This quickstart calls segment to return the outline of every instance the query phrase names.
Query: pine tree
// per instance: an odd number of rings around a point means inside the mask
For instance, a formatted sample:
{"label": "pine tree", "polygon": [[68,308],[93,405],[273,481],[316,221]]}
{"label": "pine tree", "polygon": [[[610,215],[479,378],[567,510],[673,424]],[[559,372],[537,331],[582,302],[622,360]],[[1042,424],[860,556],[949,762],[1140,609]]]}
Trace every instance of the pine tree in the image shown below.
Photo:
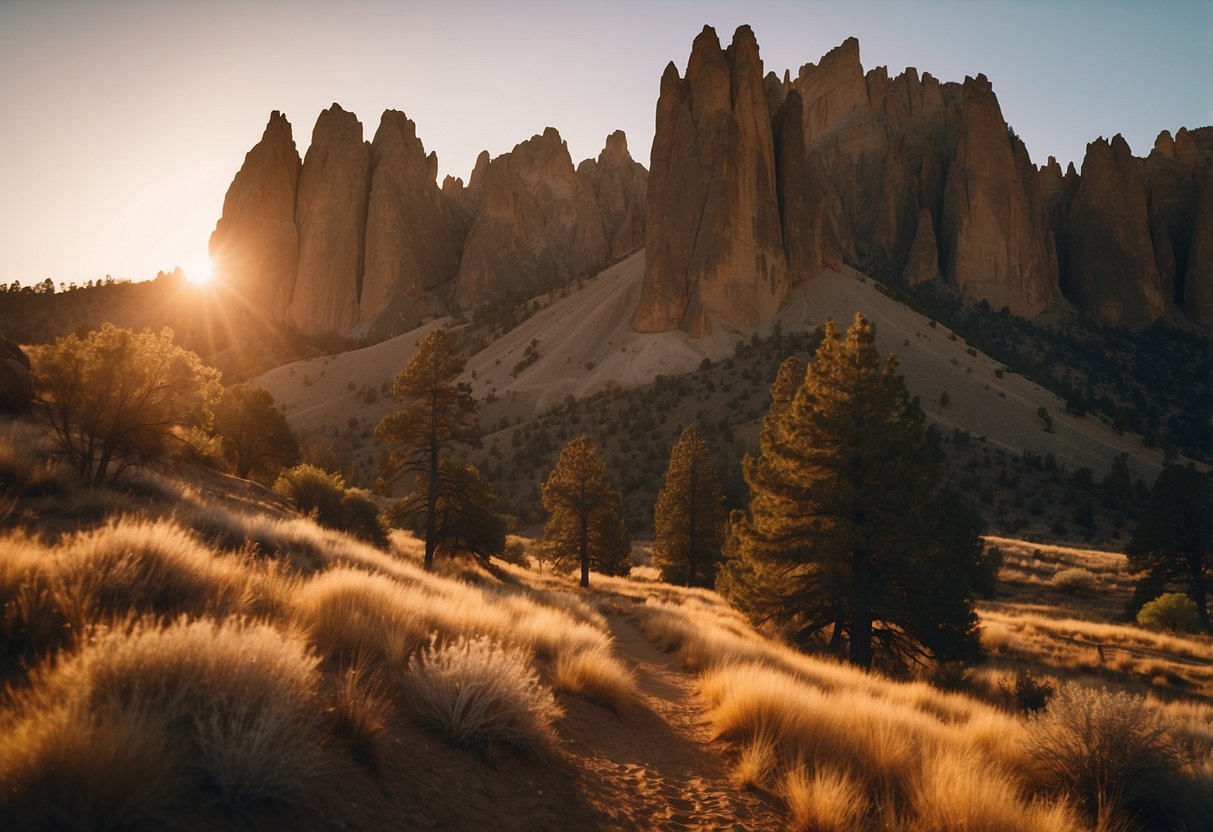
{"label": "pine tree", "polygon": [[688,586],[713,586],[722,540],[723,503],[721,489],[709,448],[695,423],[685,428],[671,453],[662,488],[655,504],[655,535],[653,549],[653,563],[661,572],[663,580]]}
{"label": "pine tree", "polygon": [[746,459],[745,473],[752,495],[747,516],[738,519],[735,561],[726,570],[735,594],[746,597],[758,615],[790,626],[801,643],[828,635],[831,649],[845,649],[851,663],[870,667],[876,654],[889,660],[960,658],[977,648],[970,587],[980,567],[981,547],[978,516],[958,495],[941,486],[944,458],[934,431],[927,429],[917,401],[910,401],[893,355],[881,362],[872,326],[859,314],[845,336],[828,321],[823,340],[796,393],[788,399],[789,376],[797,365],[785,361],[772,392],[773,405],[763,425],[760,455]]}
{"label": "pine tree", "polygon": [[267,390],[242,384],[235,384],[226,388],[214,409],[214,431],[220,435],[225,456],[234,467],[237,476],[247,478],[252,474],[265,483],[272,482],[281,468],[296,465],[300,456],[299,446],[282,412],[274,407],[273,397]]}
{"label": "pine tree", "polygon": [[[491,556],[500,556],[505,547],[506,538],[514,519],[497,511],[497,498],[478,468],[442,458],[439,467],[439,485],[434,527],[435,553],[445,555],[467,552],[487,561]],[[429,504],[428,478],[418,476],[413,491],[397,509],[397,513],[411,517],[410,529],[419,534],[424,532],[425,515],[419,510]]]}
{"label": "pine tree", "polygon": [[592,442],[582,435],[566,445],[542,489],[542,502],[550,517],[545,527],[543,545],[549,558],[559,567],[575,561],[580,565],[580,586],[589,587],[589,571],[592,566],[608,575],[627,574],[630,539],[624,519],[621,494],[607,481],[605,466]]}
{"label": "pine tree", "polygon": [[1192,465],[1167,464],[1162,469],[1151,491],[1147,505],[1126,549],[1130,569],[1142,575],[1133,600],[1134,606],[1138,608],[1164,591],[1171,582],[1182,585],[1196,606],[1197,614],[1205,631],[1210,631],[1208,599],[1213,557],[1213,473],[1199,471]]}
{"label": "pine tree", "polygon": [[393,398],[407,406],[385,416],[376,428],[376,435],[389,446],[379,485],[385,488],[411,474],[424,479],[425,506],[414,509],[419,513],[424,509],[425,569],[432,569],[437,544],[438,504],[443,495],[440,473],[441,454],[448,445],[458,442],[479,447],[479,441],[468,423],[477,408],[468,385],[455,382],[465,366],[465,360],[456,353],[453,339],[445,330],[434,331],[421,342],[408,364],[395,380],[392,387]]}

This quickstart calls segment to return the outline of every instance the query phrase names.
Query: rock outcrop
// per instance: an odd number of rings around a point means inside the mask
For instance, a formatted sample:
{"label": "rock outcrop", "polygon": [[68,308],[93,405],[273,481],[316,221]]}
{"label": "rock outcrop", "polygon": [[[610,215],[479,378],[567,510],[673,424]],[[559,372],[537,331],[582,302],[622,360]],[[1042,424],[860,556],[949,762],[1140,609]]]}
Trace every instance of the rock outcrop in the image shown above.
{"label": "rock outcrop", "polygon": [[616,131],[607,137],[604,148],[597,158],[584,160],[577,168],[577,174],[583,185],[593,196],[602,218],[611,260],[619,258],[644,244],[645,211],[647,172],[642,165],[634,161],[628,150],[627,139],[623,131]]}
{"label": "rock outcrop", "polygon": [[707,26],[694,41],[684,80],[671,63],[662,77],[649,179],[645,279],[633,325],[640,332],[658,332],[681,327],[695,337],[710,332],[713,320],[735,323],[759,321],[774,314],[787,293],[788,279],[777,198],[774,144],[758,46],[748,26],[738,28],[728,51],[722,49],[715,32]]}
{"label": "rock outcrop", "polygon": [[286,118],[275,111],[260,143],[249,154],[231,186],[210,246],[225,282],[259,320],[289,324],[306,333],[392,333],[406,330],[428,316],[463,309],[511,295],[525,296],[593,272],[637,248],[644,240],[646,172],[629,154],[623,132],[611,133],[601,154],[574,169],[566,144],[552,127],[494,160],[482,152],[466,184],[448,175],[439,188],[437,155],[427,154],[412,122],[401,111],[385,111],[372,143],[365,142],[359,120],[335,104],[319,116],[306,157],[301,163]]}
{"label": "rock outcrop", "polygon": [[484,165],[479,160],[467,187],[474,204],[474,218],[450,295],[453,305],[465,308],[514,293],[525,296],[596,269],[609,260],[610,249],[603,220],[594,196],[574,170],[567,146],[555,129],[551,127]]}
{"label": "rock outcrop", "polygon": [[1139,325],[1160,318],[1167,309],[1167,297],[1155,257],[1147,205],[1147,194],[1139,163],[1122,137],[1118,134],[1110,142],[1101,138],[1088,144],[1082,167],[1080,183],[1070,208],[1068,231],[1069,257],[1068,299],[1101,320],[1117,325]]}
{"label": "rock outcrop", "polygon": [[929,209],[921,208],[919,215],[917,229],[907,262],[902,274],[903,282],[911,286],[920,284],[936,278],[940,273],[938,248],[932,219]]}
{"label": "rock outcrop", "polygon": [[216,278],[232,289],[231,295],[257,316],[272,320],[284,319],[294,288],[298,254],[298,236],[295,224],[295,205],[301,162],[292,135],[291,125],[281,113],[274,110],[259,142],[250,150],[225,196],[222,215],[209,241],[209,250]]}
{"label": "rock outcrop", "polygon": [[1036,184],[1036,172],[1020,139],[1010,134],[988,80],[982,75],[966,79],[961,92],[959,127],[954,162],[949,166],[944,189],[942,223],[943,243],[947,254],[944,270],[947,280],[969,297],[984,299],[995,308],[1008,307],[1013,314],[1031,317],[1042,312],[1060,298],[1056,259],[1049,254],[1046,218]]}
{"label": "rock outcrop", "polygon": [[299,235],[299,260],[293,295],[288,311],[289,319],[303,332],[344,331],[358,322],[367,214],[370,152],[357,117],[335,104],[318,117],[300,175],[296,211],[296,223]]}
{"label": "rock outcrop", "polygon": [[427,154],[416,134],[415,124],[399,111],[385,110],[370,149],[371,175],[365,239],[365,265],[358,302],[360,319],[368,323],[381,319],[380,328],[389,330],[414,327],[423,317],[444,311],[444,304],[436,291],[458,272],[467,219],[455,205],[443,196],[437,185],[437,156]]}

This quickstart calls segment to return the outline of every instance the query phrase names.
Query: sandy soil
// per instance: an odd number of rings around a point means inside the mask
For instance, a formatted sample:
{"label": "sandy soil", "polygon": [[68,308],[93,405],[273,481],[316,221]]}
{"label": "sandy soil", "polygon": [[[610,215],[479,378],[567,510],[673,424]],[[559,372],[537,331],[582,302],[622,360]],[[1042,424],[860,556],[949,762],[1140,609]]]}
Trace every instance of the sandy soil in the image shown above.
{"label": "sandy soil", "polygon": [[632,616],[607,614],[616,651],[637,676],[639,703],[621,718],[592,721],[580,718],[590,706],[571,708],[561,731],[572,737],[566,752],[574,754],[583,770],[587,802],[605,822],[603,828],[625,830],[659,830],[663,832],[707,832],[711,830],[775,831],[787,828],[779,808],[767,797],[751,791],[739,791],[729,783],[724,745],[712,742],[693,693],[691,676],[677,668],[674,655],[660,652],[643,637]]}

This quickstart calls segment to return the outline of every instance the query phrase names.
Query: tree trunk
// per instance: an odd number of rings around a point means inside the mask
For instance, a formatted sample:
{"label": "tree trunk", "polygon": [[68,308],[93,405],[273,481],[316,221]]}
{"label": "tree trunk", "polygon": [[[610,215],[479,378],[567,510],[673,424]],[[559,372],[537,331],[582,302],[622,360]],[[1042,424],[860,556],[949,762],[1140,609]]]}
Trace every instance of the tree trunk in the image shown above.
{"label": "tree trunk", "polygon": [[1199,619],[1203,628],[1206,633],[1213,631],[1207,606],[1207,588],[1205,584],[1203,565],[1200,557],[1194,554],[1189,554],[1188,558],[1190,577],[1190,591],[1192,599],[1196,605]]}
{"label": "tree trunk", "polygon": [[695,585],[697,566],[697,548],[696,531],[697,519],[696,515],[697,489],[694,453],[694,448],[692,448],[692,456],[689,474],[689,530],[687,560],[688,564],[686,585],[690,587]]}
{"label": "tree trunk", "polygon": [[438,473],[438,453],[439,449],[438,436],[437,407],[431,404],[431,421],[429,441],[429,462],[426,519],[426,525],[424,567],[426,571],[432,571],[436,546],[436,508],[439,482]]}
{"label": "tree trunk", "polygon": [[872,663],[872,616],[869,610],[854,610],[851,617],[850,640],[848,660],[853,664],[865,668],[870,668]]}
{"label": "tree trunk", "polygon": [[588,514],[582,514],[580,520],[580,563],[581,569],[580,586],[583,588],[589,588],[589,563],[588,540]]}

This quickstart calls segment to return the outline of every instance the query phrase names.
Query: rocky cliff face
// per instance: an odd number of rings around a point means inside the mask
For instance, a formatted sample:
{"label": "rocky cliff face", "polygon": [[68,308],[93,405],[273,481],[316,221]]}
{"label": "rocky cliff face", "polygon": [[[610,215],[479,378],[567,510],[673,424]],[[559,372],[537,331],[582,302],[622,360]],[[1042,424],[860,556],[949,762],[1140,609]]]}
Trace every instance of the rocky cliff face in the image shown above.
{"label": "rocky cliff face", "polygon": [[619,258],[644,244],[646,188],[648,174],[643,166],[633,160],[628,150],[627,139],[623,131],[616,131],[607,137],[604,149],[596,159],[586,159],[577,168],[578,179],[593,197],[601,214],[611,259]]}
{"label": "rocky cliff face", "polygon": [[[771,247],[769,200],[758,190],[739,200],[713,181],[722,168],[740,184],[754,180],[750,169],[765,169],[765,129],[743,130],[734,109],[739,86],[731,48],[725,56],[709,29],[695,41],[685,80],[671,64],[662,79],[650,184],[645,292],[633,322],[643,331],[681,327],[696,334],[706,331],[705,319],[750,320],[779,296],[778,281],[752,263],[723,264],[719,240],[751,244],[750,231],[761,236],[764,263],[778,263],[782,252],[792,284],[820,268],[846,262],[881,279],[912,284],[940,278],[968,297],[1030,318],[1063,301],[1112,324],[1138,325],[1160,317],[1182,316],[1207,326],[1213,317],[1213,232],[1208,227],[1206,174],[1213,159],[1213,130],[1207,128],[1162,135],[1148,160],[1133,158],[1123,140],[1093,143],[1080,174],[1051,160],[1039,170],[1004,118],[989,80],[980,75],[960,83],[942,83],[911,68],[891,79],[883,66],[864,73],[857,40],[851,38],[793,76],[767,75],[763,89],[771,126],[781,251]],[[728,157],[729,142],[743,138],[759,148],[742,161]],[[729,130],[712,131],[720,113],[728,116]],[[745,28],[738,33],[748,45],[754,38]],[[727,272],[726,292],[714,292]]]}
{"label": "rocky cliff face", "polygon": [[756,321],[773,315],[786,295],[788,280],[777,197],[774,144],[758,46],[749,27],[739,27],[728,50],[722,49],[715,32],[708,26],[694,41],[685,79],[669,64],[662,78],[648,188],[648,224],[646,230],[646,270],[641,300],[632,320],[637,331],[653,333],[681,327],[696,337],[710,332],[713,319],[733,323]]}
{"label": "rocky cliff face", "polygon": [[1110,143],[1102,138],[1088,145],[1082,167],[1080,183],[1070,209],[1069,224],[1069,297],[1079,307],[1110,323],[1133,325],[1146,323],[1162,316],[1167,309],[1165,292],[1153,250],[1145,184],[1139,165],[1123,138],[1117,134]]}
{"label": "rocky cliff face", "polygon": [[296,224],[299,234],[299,258],[294,290],[288,312],[289,319],[303,332],[344,331],[358,322],[365,239],[370,155],[368,146],[363,140],[362,126],[355,116],[335,104],[318,118],[300,176],[296,208]]}
{"label": "rocky cliff face", "polygon": [[969,297],[985,299],[995,308],[1009,307],[1014,314],[1032,317],[1045,310],[1060,297],[1056,258],[1049,253],[1047,222],[1036,181],[1036,173],[1019,138],[1010,135],[988,80],[980,75],[975,79],[966,79],[961,91],[959,129],[954,160],[948,169],[943,195],[943,238],[947,256],[944,272],[947,280]]}
{"label": "rocky cliff face", "polygon": [[210,238],[209,250],[217,279],[234,289],[233,294],[253,317],[265,316],[274,321],[285,317],[294,287],[298,253],[298,236],[295,223],[296,196],[301,163],[292,135],[291,125],[281,113],[273,111],[260,142],[250,150],[225,197],[222,216]]}
{"label": "rocky cliff face", "polygon": [[643,240],[646,171],[630,157],[623,132],[610,135],[601,154],[575,171],[566,145],[552,128],[495,159],[482,152],[467,184],[450,176],[438,188],[436,155],[426,153],[413,122],[398,111],[385,111],[372,143],[363,142],[362,127],[355,116],[334,105],[319,116],[305,160],[300,163],[286,118],[275,112],[262,140],[249,154],[228,191],[223,214],[211,239],[211,250],[223,276],[261,320],[290,323],[306,333],[363,331],[400,332],[430,315],[469,307],[514,293],[526,295],[600,269],[612,259],[635,249]]}
{"label": "rocky cliff face", "polygon": [[359,303],[359,319],[406,328],[416,325],[424,317],[444,310],[437,290],[457,273],[467,218],[443,196],[436,183],[437,155],[427,153],[417,136],[414,123],[401,112],[390,110],[384,113],[370,149],[371,178],[367,216],[365,266]]}
{"label": "rocky cliff face", "polygon": [[451,294],[454,305],[464,308],[486,300],[495,300],[512,291],[526,296],[603,265],[611,255],[605,227],[595,197],[576,174],[567,146],[555,129],[550,127],[484,166],[478,163],[468,186],[474,205],[474,218]]}

